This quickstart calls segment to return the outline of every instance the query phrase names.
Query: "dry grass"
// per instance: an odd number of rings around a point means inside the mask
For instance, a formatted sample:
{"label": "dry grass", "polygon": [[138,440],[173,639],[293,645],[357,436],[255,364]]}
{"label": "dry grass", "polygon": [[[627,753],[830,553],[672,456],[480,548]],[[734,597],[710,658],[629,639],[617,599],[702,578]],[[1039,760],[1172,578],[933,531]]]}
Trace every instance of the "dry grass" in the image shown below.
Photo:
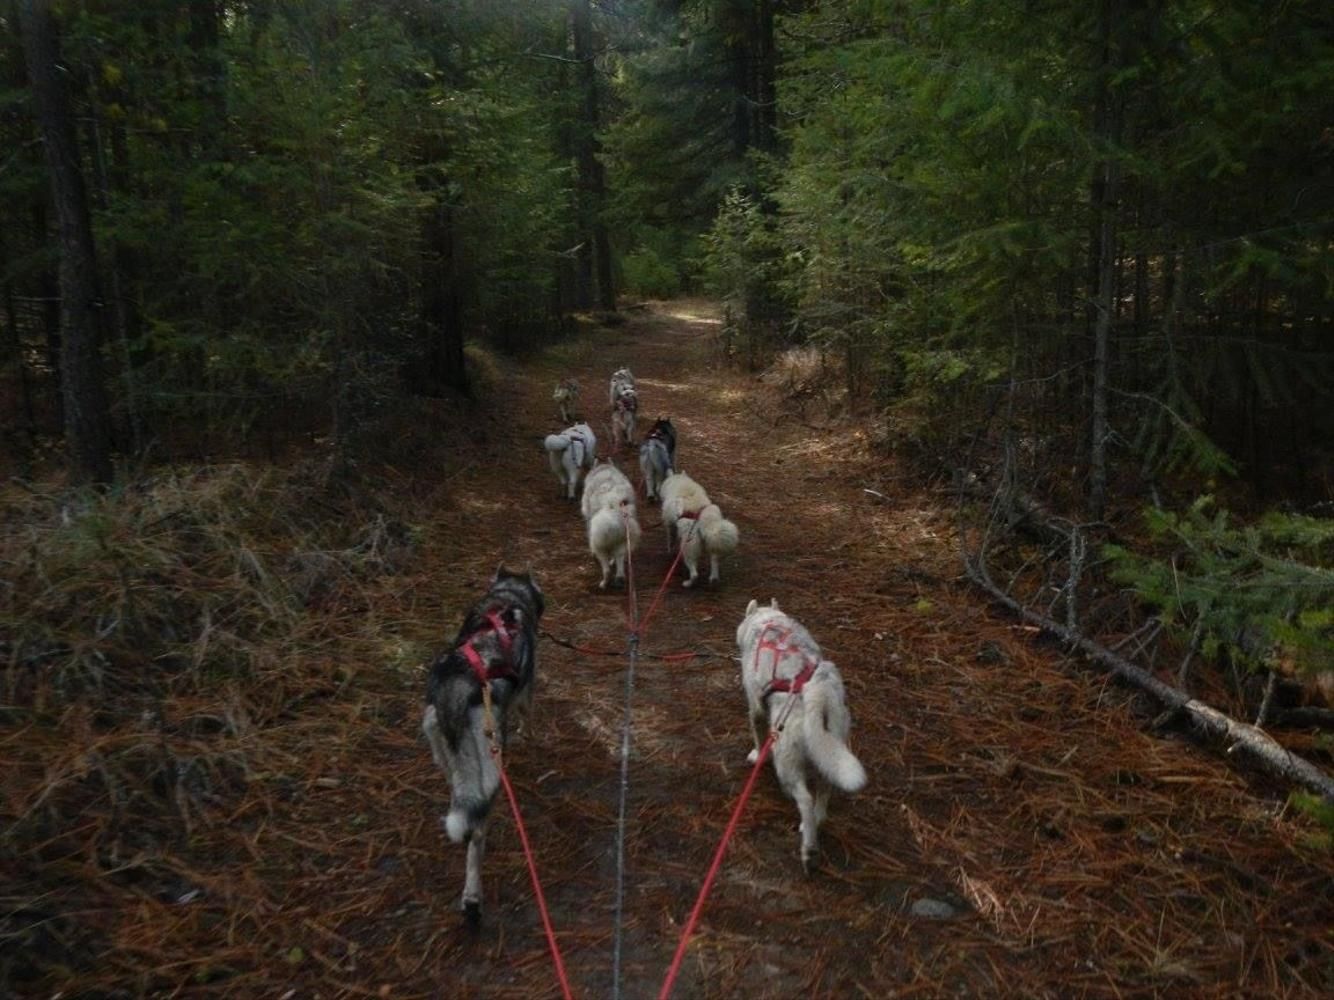
{"label": "dry grass", "polygon": [[[715,589],[670,589],[646,636],[635,695],[625,910],[625,996],[654,993],[741,782],[748,739],[733,653],[733,629],[749,597],[774,597],[809,625],[846,677],[869,789],[833,801],[819,874],[800,876],[795,810],[768,776],[760,783],[691,949],[675,996],[1318,997],[1334,991],[1334,860],[1306,844],[1307,828],[1268,787],[1185,742],[1150,735],[1135,700],[982,606],[958,577],[952,517],[844,427],[818,432],[774,418],[787,405],[778,392],[706,361],[714,316],[695,303],[688,318],[650,311],[504,374],[505,391],[472,411],[444,466],[363,469],[373,494],[332,499],[302,473],[231,467],[165,475],[131,492],[94,502],[9,489],[0,500],[5,699],[0,722],[0,992],[102,996],[542,997],[557,993],[511,820],[499,815],[489,842],[484,929],[470,939],[455,912],[463,853],[445,842],[436,822],[447,792],[416,732],[425,659],[451,632],[499,559],[535,569],[549,598],[545,629],[584,650],[626,648],[625,595],[599,593],[576,509],[559,500],[536,439],[559,422],[549,391],[560,376],[580,378],[591,413],[610,358],[635,370],[647,410],[673,414],[683,462],[740,524],[743,545]],[[534,718],[508,759],[577,996],[609,994],[615,814],[624,659],[544,643]],[[653,508],[644,508],[645,543],[636,557],[643,609],[668,562]],[[951,905],[952,919],[913,917],[911,905],[924,897]]]}

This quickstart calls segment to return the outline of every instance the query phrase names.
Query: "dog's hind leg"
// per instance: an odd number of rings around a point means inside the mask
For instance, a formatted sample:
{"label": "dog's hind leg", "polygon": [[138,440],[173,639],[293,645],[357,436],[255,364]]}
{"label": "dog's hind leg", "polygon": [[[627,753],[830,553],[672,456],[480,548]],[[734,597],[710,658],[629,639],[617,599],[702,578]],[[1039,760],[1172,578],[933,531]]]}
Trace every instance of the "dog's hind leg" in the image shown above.
{"label": "dog's hind leg", "polygon": [[434,762],[448,777],[449,773],[449,766],[445,743],[437,721],[437,711],[434,705],[428,705],[423,716],[422,728],[431,750]]}
{"label": "dog's hind leg", "polygon": [[475,930],[480,926],[482,898],[481,869],[485,848],[487,821],[485,819],[467,836],[465,885],[461,901],[461,908],[467,925],[471,930]]}
{"label": "dog's hind leg", "polygon": [[719,559],[718,555],[710,553],[711,569],[709,580],[710,583],[717,583],[720,579]]}
{"label": "dog's hind leg", "polygon": [[606,557],[599,552],[595,556],[601,568],[602,574],[601,581],[599,585],[600,589],[605,589],[609,580],[612,564],[612,560]]}
{"label": "dog's hind leg", "polygon": [[768,725],[768,715],[763,705],[751,707],[748,715],[754,746],[748,755],[747,762],[753,764],[758,761],[762,739],[761,732],[767,737]]}

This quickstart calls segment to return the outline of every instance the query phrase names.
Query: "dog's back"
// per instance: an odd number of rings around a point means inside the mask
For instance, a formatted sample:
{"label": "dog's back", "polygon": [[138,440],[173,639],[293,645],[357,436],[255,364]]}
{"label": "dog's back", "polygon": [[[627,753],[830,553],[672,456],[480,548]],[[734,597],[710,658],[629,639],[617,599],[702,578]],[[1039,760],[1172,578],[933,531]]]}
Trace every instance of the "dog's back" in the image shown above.
{"label": "dog's back", "polygon": [[703,487],[683,471],[677,471],[665,478],[660,490],[662,500],[664,520],[679,518],[683,515],[697,513],[711,502]]}

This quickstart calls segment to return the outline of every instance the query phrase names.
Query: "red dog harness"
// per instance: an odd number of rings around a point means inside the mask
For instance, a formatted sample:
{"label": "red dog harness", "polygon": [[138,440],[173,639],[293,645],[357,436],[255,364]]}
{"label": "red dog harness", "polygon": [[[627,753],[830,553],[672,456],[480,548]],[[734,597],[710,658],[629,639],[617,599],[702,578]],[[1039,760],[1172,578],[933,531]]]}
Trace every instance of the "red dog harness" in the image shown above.
{"label": "red dog harness", "polygon": [[[760,653],[765,650],[773,651],[774,657],[771,676],[762,693],[761,700],[765,701],[774,693],[789,693],[795,695],[800,693],[817,668],[818,663],[789,642],[793,630],[770,622],[762,628],[755,652],[754,667],[758,673]],[[803,666],[797,675],[790,679],[777,677],[777,671],[779,662],[783,654],[792,651],[800,651],[803,658]],[[775,638],[770,638],[770,633],[777,633]]]}
{"label": "red dog harness", "polygon": [[[514,627],[504,620],[501,613],[493,610],[486,613],[486,622],[477,628],[458,649],[467,660],[480,682],[486,684],[495,679],[504,679],[517,680],[517,675],[513,667],[512,659]],[[504,659],[495,665],[489,665],[476,650],[472,640],[485,633],[494,631],[498,637]]]}

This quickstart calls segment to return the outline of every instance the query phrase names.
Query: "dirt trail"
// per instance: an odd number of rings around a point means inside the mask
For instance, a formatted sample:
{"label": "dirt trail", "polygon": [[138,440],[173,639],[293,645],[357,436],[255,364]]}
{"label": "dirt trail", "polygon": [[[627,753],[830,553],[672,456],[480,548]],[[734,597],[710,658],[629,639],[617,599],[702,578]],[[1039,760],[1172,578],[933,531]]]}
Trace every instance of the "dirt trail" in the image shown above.
{"label": "dirt trail", "polygon": [[[679,465],[701,481],[743,534],[739,553],[724,564],[721,585],[686,592],[674,581],[642,644],[646,654],[700,651],[690,663],[641,660],[636,687],[626,855],[623,996],[655,996],[703,874],[747,771],[748,730],[733,652],[735,626],[749,598],[774,598],[804,621],[845,675],[854,719],[853,745],[872,777],[861,795],[833,797],[818,874],[802,877],[794,808],[766,772],[725,862],[674,995],[678,997],[912,996],[1316,996],[1333,989],[1334,863],[1300,847],[1301,830],[1224,763],[1195,748],[1147,735],[1128,695],[1032,642],[1032,633],[997,615],[958,578],[948,500],[913,489],[844,429],[822,433],[780,416],[771,390],[711,357],[716,317],[701,303],[658,306],[504,375],[504,396],[479,415],[471,461],[449,476],[427,530],[422,572],[395,585],[405,641],[443,641],[499,560],[533,567],[547,595],[546,630],[579,646],[622,651],[627,638],[625,593],[599,591],[577,507],[559,499],[538,440],[558,425],[550,389],[564,375],[580,379],[584,407],[606,451],[605,378],[624,364],[638,377],[643,416],[670,415],[679,431]],[[284,901],[272,924],[300,925],[313,956],[289,981],[301,994],[519,998],[558,995],[513,823],[502,808],[489,837],[484,928],[470,938],[455,911],[464,855],[438,828],[448,792],[417,733],[421,671],[387,672],[355,699],[367,724],[362,742],[320,749],[330,769],[397,789],[395,814],[368,818],[346,840],[362,862],[329,880],[329,863],[270,873]],[[610,997],[616,811],[625,657],[589,657],[544,641],[534,719],[508,759],[577,997]],[[355,786],[294,805],[267,836],[300,841],[303,824],[353,823]],[[641,506],[645,540],[635,564],[642,612],[668,565],[656,506]]]}

